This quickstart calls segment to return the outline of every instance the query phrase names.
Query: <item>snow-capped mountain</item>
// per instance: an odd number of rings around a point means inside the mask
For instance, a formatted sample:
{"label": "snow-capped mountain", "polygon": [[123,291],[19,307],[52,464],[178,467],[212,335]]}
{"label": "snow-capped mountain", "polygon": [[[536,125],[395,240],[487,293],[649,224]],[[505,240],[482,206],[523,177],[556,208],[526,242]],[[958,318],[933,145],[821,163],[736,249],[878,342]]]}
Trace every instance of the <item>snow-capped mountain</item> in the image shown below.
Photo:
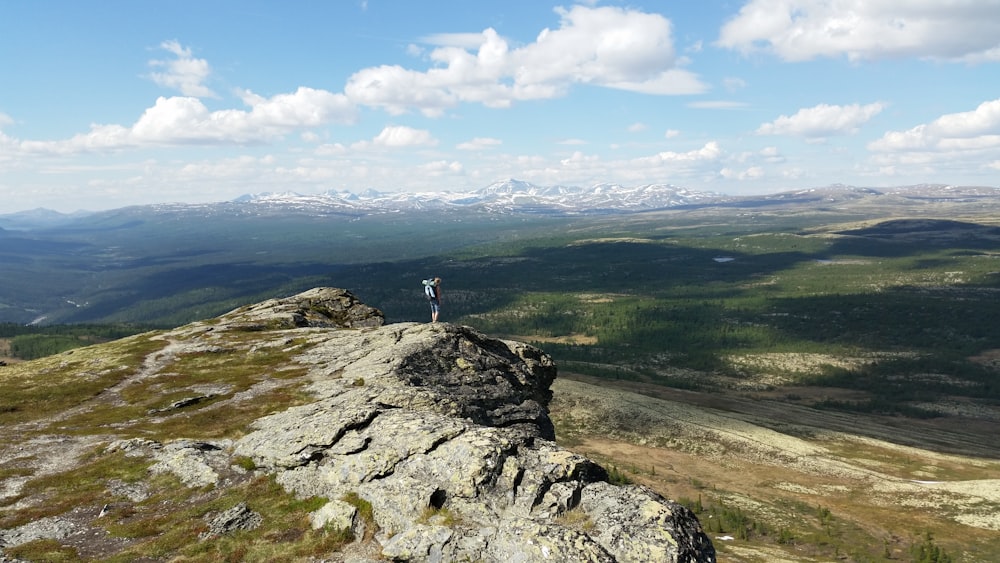
{"label": "snow-capped mountain", "polygon": [[335,190],[315,195],[303,195],[289,192],[252,194],[239,197],[233,202],[260,206],[275,206],[331,212],[352,212],[362,214],[395,212],[428,209],[461,209],[497,213],[530,213],[564,215],[614,213],[644,211],[705,202],[719,198],[719,194],[692,191],[667,184],[654,184],[632,187],[627,187],[616,184],[598,184],[588,188],[560,186],[543,187],[515,179],[507,179],[489,185],[479,190],[464,192],[437,191],[433,192],[381,192],[369,189],[359,193]]}
{"label": "snow-capped mountain", "polygon": [[671,209],[800,209],[893,208],[944,204],[951,205],[1000,206],[1000,188],[987,186],[959,186],[932,184],[871,188],[838,184],[766,194],[737,196],[695,191],[668,184],[650,184],[630,187],[612,183],[602,183],[587,187],[555,185],[545,187],[514,179],[506,179],[472,191],[385,192],[369,189],[356,193],[344,190],[332,190],[317,194],[301,194],[293,192],[247,194],[226,202],[190,204],[184,203],[164,203],[134,206],[98,212],[86,212],[68,215],[46,210],[36,210],[0,215],[0,237],[18,230],[60,228],[86,221],[94,229],[105,225],[168,217],[179,220],[194,217],[205,219],[228,217],[273,217],[285,215],[361,217],[431,211],[444,213],[529,214],[557,216],[604,215]]}

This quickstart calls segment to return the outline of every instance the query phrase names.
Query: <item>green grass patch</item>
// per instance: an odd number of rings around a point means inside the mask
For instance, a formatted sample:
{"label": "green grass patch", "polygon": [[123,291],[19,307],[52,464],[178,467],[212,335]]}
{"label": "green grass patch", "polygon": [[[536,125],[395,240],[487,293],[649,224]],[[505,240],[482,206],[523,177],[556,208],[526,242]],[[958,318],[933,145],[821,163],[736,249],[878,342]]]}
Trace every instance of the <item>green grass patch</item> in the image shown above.
{"label": "green grass patch", "polygon": [[143,335],[96,346],[85,347],[30,362],[25,362],[3,367],[0,371],[0,425],[14,424],[46,417],[62,412],[93,398],[137,371],[146,356],[163,348],[166,344]]}

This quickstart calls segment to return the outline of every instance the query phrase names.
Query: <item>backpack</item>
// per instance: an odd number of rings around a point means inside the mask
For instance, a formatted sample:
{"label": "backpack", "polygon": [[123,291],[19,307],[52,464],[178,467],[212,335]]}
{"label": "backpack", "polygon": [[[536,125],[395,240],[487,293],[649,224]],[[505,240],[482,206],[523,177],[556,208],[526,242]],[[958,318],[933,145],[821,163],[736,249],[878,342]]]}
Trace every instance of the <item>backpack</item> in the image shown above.
{"label": "backpack", "polygon": [[427,299],[432,299],[436,298],[436,291],[433,279],[426,279],[422,281],[424,288],[424,292]]}

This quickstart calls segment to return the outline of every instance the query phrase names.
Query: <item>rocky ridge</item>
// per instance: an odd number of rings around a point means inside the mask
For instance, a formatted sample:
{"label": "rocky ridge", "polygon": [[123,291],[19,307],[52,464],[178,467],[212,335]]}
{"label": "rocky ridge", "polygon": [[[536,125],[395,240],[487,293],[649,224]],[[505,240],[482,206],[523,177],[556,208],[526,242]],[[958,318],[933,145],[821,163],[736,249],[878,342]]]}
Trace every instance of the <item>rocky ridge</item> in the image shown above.
{"label": "rocky ridge", "polygon": [[[109,533],[101,518],[126,522],[156,496],[152,477],[163,474],[196,491],[212,491],[216,498],[252,479],[270,479],[296,498],[322,501],[307,516],[313,530],[341,530],[354,540],[332,551],[300,559],[334,561],[715,561],[713,546],[690,511],[642,486],[609,484],[607,470],[589,459],[557,446],[547,410],[557,369],[546,353],[525,344],[490,338],[468,327],[447,324],[385,323],[381,313],[342,289],[319,288],[288,298],[270,300],[174,330],[132,337],[126,346],[147,347],[139,364],[123,371],[116,358],[103,367],[96,355],[102,345],[46,362],[29,362],[0,373],[0,386],[27,372],[43,373],[79,361],[89,367],[74,377],[100,378],[118,368],[107,386],[63,411],[28,415],[0,426],[0,546],[4,551],[38,541],[56,542],[91,560],[142,550],[142,541]],[[53,491],[33,487],[33,480],[72,474],[80,464],[107,456],[143,461],[148,479],[97,478],[100,491],[92,500],[56,510]],[[275,517],[247,494],[222,510],[206,510],[193,542],[224,542],[235,535],[248,538]],[[146,416],[118,419],[95,428],[66,427],[105,412],[134,411],[142,404]],[[183,427],[184,420],[218,420],[221,412],[228,423],[213,431],[198,426],[185,437],[164,429]],[[259,408],[277,389],[302,398],[284,408]],[[214,377],[196,381],[193,361],[215,361]],[[235,360],[257,367],[241,379],[223,377]],[[134,388],[166,390],[165,397],[140,399]],[[264,364],[260,357],[285,357],[280,364]]]}

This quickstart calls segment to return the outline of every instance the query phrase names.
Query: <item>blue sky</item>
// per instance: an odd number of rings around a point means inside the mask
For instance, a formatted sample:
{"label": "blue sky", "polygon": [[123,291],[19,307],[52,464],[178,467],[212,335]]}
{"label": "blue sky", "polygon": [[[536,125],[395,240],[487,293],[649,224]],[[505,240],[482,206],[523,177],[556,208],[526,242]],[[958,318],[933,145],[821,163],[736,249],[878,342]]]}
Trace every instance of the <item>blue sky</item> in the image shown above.
{"label": "blue sky", "polygon": [[923,183],[1000,186],[1000,0],[650,0],[553,3],[542,0],[436,0],[214,1],[48,0],[44,2],[0,2],[0,214],[41,207],[67,212],[162,202],[210,203],[257,192],[390,191],[466,191],[510,177],[546,186],[668,183],[692,189],[732,194],[765,193],[840,183],[862,186],[893,186]]}

